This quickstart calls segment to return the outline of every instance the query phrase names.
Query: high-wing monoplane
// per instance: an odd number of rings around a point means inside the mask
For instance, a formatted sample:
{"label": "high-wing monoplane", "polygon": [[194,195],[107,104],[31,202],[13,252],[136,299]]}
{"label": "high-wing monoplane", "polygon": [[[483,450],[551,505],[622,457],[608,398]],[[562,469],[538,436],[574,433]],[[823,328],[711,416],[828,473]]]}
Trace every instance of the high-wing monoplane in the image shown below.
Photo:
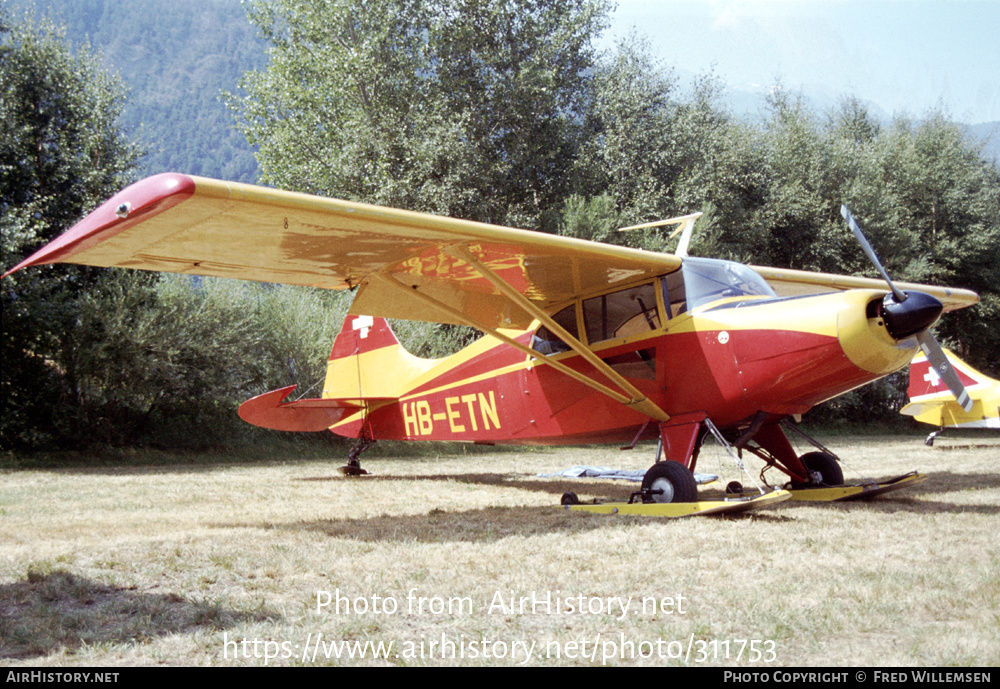
{"label": "high-wing monoplane", "polygon": [[[844,481],[836,458],[822,446],[799,457],[786,435],[783,421],[824,401],[903,368],[920,345],[940,353],[928,330],[943,312],[975,304],[979,297],[967,290],[891,282],[846,209],[843,213],[885,280],[746,266],[730,261],[665,254],[485,224],[175,174],[163,174],[128,187],[10,272],[32,265],[69,262],[356,290],[349,316],[333,346],[321,397],[289,400],[292,388],[277,389],[242,404],[240,415],[249,422],[274,429],[332,432],[358,440],[351,463],[367,442],[386,439],[553,445],[603,443],[632,446],[643,440],[660,440],[656,461],[644,476],[641,495],[646,502],[692,502],[698,498],[693,472],[703,440],[710,432],[737,456],[752,452],[794,486],[837,485]],[[449,358],[425,361],[406,352],[390,330],[387,317],[473,326],[484,337]],[[949,379],[950,387],[962,396],[961,382]]]}
{"label": "high-wing monoplane", "polygon": [[926,354],[919,351],[910,363],[908,394],[910,402],[899,411],[903,414],[914,417],[918,421],[939,427],[927,437],[925,443],[930,446],[936,438],[948,428],[979,429],[991,429],[1000,430],[1000,382],[977,371],[949,351],[945,350],[948,364],[957,374],[967,391],[972,404],[968,410],[959,405],[945,383],[939,369],[931,364]]}

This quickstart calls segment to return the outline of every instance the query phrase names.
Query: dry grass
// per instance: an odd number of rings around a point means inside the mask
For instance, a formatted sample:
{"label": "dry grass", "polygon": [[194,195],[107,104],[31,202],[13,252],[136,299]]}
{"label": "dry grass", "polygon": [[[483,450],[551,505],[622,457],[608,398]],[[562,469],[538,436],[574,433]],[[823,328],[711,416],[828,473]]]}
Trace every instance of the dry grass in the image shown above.
{"label": "dry grass", "polygon": [[[918,437],[830,439],[830,443],[851,469],[882,478],[920,468],[931,476],[927,482],[869,503],[790,504],[735,518],[700,517],[673,521],[569,513],[556,506],[561,492],[572,489],[582,496],[626,496],[632,485],[539,478],[535,475],[579,464],[644,467],[652,452],[585,449],[369,460],[372,477],[345,480],[336,470],[342,459],[274,461],[243,465],[6,470],[0,495],[0,662],[6,665],[440,665],[516,664],[531,648],[533,665],[735,664],[747,667],[857,665],[1000,665],[1000,520],[1000,444],[925,448]],[[547,596],[603,609],[595,613],[490,609],[491,602],[514,597]],[[319,634],[327,645],[338,640],[394,644],[387,659],[328,657],[332,645],[311,654]],[[317,597],[338,592],[350,601],[351,614],[317,608]],[[707,449],[701,467],[716,471],[716,453]],[[633,598],[625,616],[608,598]],[[649,608],[673,597],[673,608]]]}

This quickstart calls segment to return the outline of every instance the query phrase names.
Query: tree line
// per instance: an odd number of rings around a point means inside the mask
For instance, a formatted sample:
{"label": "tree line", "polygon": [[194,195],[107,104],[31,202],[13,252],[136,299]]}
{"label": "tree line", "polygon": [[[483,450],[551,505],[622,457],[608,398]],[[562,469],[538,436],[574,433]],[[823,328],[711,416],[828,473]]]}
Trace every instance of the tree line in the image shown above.
{"label": "tree line", "polygon": [[[938,336],[976,367],[997,376],[1000,246],[1000,174],[944,112],[882,124],[849,96],[834,110],[819,113],[776,83],[763,118],[749,122],[726,111],[718,80],[709,72],[686,86],[654,58],[640,36],[630,36],[606,54],[595,49],[610,9],[604,0],[260,0],[249,4],[248,16],[270,45],[268,66],[248,72],[226,97],[239,131],[257,149],[260,181],[283,188],[659,250],[673,248],[659,232],[617,234],[615,228],[702,210],[690,253],[766,265],[873,275],[838,212],[848,202],[894,278],[974,288],[983,303],[942,319]],[[347,303],[337,295],[300,289],[53,265],[7,278],[2,287],[4,333],[0,441],[5,449],[104,444],[196,445],[239,442],[257,437],[234,417],[237,402],[282,384],[316,382]],[[23,23],[3,15],[0,204],[5,269],[130,181],[142,152],[124,135],[118,118],[124,98],[120,82],[102,72],[86,50],[71,54],[52,25]],[[842,398],[820,413],[838,419],[894,418],[905,380],[897,377]],[[468,331],[429,324],[401,324],[403,340],[418,354],[439,355],[468,340]]]}

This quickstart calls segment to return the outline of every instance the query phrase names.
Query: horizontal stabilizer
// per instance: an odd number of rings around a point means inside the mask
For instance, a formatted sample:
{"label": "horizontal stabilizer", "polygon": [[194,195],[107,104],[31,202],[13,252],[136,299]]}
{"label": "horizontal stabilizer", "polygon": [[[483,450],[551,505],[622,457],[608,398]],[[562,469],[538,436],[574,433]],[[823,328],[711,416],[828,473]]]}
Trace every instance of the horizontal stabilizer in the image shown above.
{"label": "horizontal stabilizer", "polygon": [[363,409],[369,402],[385,400],[372,398],[360,399],[330,399],[314,398],[283,402],[298,385],[292,385],[259,395],[241,404],[238,410],[239,416],[248,423],[270,429],[288,431],[324,431],[348,415]]}

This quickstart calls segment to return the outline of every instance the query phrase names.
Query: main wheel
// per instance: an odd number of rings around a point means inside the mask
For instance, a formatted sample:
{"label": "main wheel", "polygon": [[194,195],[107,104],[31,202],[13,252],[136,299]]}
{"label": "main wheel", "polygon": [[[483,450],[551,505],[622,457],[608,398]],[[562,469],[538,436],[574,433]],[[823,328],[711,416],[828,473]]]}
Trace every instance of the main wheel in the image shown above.
{"label": "main wheel", "polygon": [[822,485],[831,486],[843,485],[844,480],[842,471],[836,459],[831,455],[821,452],[811,452],[801,456],[800,460],[810,474],[811,480],[801,487],[813,487]]}
{"label": "main wheel", "polygon": [[561,505],[566,506],[577,505],[581,503],[577,495],[573,491],[568,491],[563,493],[561,497]]}
{"label": "main wheel", "polygon": [[[644,493],[643,502],[668,503],[693,502],[697,500],[697,484],[692,473],[683,465],[675,461],[667,460],[653,465],[645,474],[641,486]],[[660,491],[651,495],[646,491]]]}

